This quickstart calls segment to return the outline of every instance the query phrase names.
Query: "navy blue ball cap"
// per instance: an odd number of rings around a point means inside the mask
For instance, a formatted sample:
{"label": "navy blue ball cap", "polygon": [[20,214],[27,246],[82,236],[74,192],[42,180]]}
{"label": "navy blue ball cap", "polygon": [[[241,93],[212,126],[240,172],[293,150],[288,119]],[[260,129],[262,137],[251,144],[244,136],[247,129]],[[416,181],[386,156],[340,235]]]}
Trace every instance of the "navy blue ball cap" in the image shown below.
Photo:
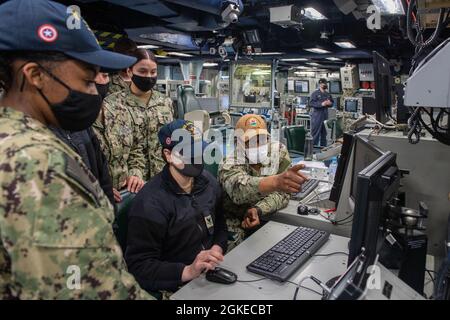
{"label": "navy blue ball cap", "polygon": [[[196,128],[192,122],[184,120],[179,119],[165,125],[159,130],[158,135],[159,141],[163,148],[171,150],[176,146],[181,150],[188,150],[190,147],[190,158],[202,157],[202,154],[195,154],[199,151],[204,151],[207,145],[207,143],[203,141],[201,132]],[[177,133],[176,130],[184,130],[189,133],[189,138],[187,141],[185,136],[182,131]],[[179,134],[182,136],[178,139]]]}
{"label": "navy blue ball cap", "polygon": [[0,6],[0,51],[52,51],[61,52],[72,58],[109,70],[119,70],[127,68],[136,62],[136,58],[112,52],[102,49],[91,29],[78,13],[63,5],[52,1],[44,0],[10,0]]}

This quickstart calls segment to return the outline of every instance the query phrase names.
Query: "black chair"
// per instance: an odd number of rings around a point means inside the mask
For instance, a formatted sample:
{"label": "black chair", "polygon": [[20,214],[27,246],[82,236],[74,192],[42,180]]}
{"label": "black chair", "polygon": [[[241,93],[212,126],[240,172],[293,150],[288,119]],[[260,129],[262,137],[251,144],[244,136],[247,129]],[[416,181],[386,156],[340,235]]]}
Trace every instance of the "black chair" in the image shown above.
{"label": "black chair", "polygon": [[131,193],[126,190],[120,192],[122,198],[121,202],[117,204],[117,212],[116,219],[114,225],[114,229],[116,237],[121,247],[123,252],[125,252],[127,242],[128,220],[128,213],[132,205],[134,199],[136,195],[135,193]]}
{"label": "black chair", "polygon": [[198,110],[202,110],[201,106],[195,94],[195,91],[193,87],[189,85],[178,86],[177,93],[178,97],[177,99],[177,103],[178,115],[179,119],[184,119],[185,114],[194,111]]}
{"label": "black chair", "polygon": [[304,126],[287,126],[285,129],[285,136],[287,140],[287,147],[290,154],[299,155],[304,155],[304,151],[306,134],[306,130]]}

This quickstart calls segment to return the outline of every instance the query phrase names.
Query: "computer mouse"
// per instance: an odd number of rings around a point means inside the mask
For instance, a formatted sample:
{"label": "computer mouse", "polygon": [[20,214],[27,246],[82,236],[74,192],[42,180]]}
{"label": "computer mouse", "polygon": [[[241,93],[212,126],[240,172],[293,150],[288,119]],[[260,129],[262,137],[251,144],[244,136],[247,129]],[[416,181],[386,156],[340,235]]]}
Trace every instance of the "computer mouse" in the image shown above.
{"label": "computer mouse", "polygon": [[302,215],[308,215],[309,208],[305,205],[299,205],[297,209],[297,214]]}
{"label": "computer mouse", "polygon": [[207,271],[206,275],[206,279],[209,281],[217,283],[226,284],[231,284],[237,281],[237,275],[234,273],[228,270],[218,267],[217,267],[213,270],[211,270]]}

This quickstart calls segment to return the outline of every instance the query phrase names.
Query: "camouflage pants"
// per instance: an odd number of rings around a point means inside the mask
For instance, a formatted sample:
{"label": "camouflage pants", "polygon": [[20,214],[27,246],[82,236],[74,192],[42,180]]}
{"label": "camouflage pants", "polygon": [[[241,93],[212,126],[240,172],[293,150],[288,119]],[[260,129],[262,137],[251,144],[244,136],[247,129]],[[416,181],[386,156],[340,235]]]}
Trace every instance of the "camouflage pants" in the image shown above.
{"label": "camouflage pants", "polygon": [[171,291],[159,290],[161,291],[152,292],[148,291],[148,293],[152,295],[156,300],[170,300],[170,297],[175,293]]}
{"label": "camouflage pants", "polygon": [[228,247],[227,252],[229,252],[237,246],[247,238],[262,227],[268,221],[261,218],[261,224],[255,228],[251,229],[244,230],[241,226],[242,221],[237,218],[226,218],[226,222],[228,229]]}
{"label": "camouflage pants", "polygon": [[243,228],[241,226],[241,220],[236,218],[227,218],[226,221],[227,226],[228,230],[228,247],[227,252],[231,251],[234,248],[242,242],[245,238],[245,232]]}
{"label": "camouflage pants", "polygon": [[170,300],[170,298],[174,293],[175,292],[165,291],[161,291],[162,296],[162,300]]}

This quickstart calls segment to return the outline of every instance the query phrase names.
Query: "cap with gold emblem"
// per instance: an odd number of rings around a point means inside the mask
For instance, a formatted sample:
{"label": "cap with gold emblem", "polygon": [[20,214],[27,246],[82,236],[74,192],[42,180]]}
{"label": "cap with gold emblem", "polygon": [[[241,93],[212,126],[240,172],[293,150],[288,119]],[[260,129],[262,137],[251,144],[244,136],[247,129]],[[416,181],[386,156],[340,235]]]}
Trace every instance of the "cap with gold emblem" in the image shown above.
{"label": "cap with gold emblem", "polygon": [[267,128],[266,122],[261,116],[253,114],[247,114],[240,118],[236,124],[236,130],[243,130],[244,132],[242,138],[245,142],[256,136],[263,135],[269,135]]}

